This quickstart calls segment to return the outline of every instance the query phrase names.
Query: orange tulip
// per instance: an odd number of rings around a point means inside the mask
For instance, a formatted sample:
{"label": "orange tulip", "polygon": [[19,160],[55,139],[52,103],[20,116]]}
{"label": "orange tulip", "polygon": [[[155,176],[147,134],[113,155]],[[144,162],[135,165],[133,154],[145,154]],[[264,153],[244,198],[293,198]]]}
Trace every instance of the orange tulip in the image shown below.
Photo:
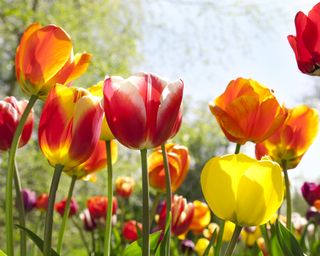
{"label": "orange tulip", "polygon": [[196,235],[201,234],[205,228],[209,225],[211,218],[211,216],[209,208],[207,204],[198,200],[196,200],[193,202],[194,208],[194,215],[191,223],[189,227],[189,231],[190,230]]}
{"label": "orange tulip", "polygon": [[294,169],[299,163],[303,156],[314,140],[318,131],[318,114],[316,110],[304,105],[301,105],[289,110],[289,114],[283,126],[269,138],[263,142],[256,145],[256,157],[259,159],[265,155],[269,155],[272,159],[282,165],[284,160],[286,163],[286,169]]}
{"label": "orange tulip", "polygon": [[[187,148],[183,146],[172,144],[174,143],[169,143],[165,145],[168,158],[169,168],[171,180],[171,186],[172,192],[175,192],[180,186],[184,180],[188,172],[190,163],[190,158],[189,153]],[[159,191],[164,192],[166,191],[165,178],[165,174],[163,161],[162,152],[161,148],[157,148],[148,158],[149,165],[149,169],[148,167],[150,186],[151,186]]]}
{"label": "orange tulip", "polygon": [[88,160],[95,148],[99,140],[103,111],[98,98],[90,94],[87,90],[78,88],[72,88],[56,85],[50,92],[43,108],[39,125],[39,135],[38,133],[40,148],[52,166],[58,164],[63,165],[65,171],[72,169]]}
{"label": "orange tulip", "polygon": [[80,76],[86,71],[91,57],[91,55],[87,53],[77,54],[74,57],[72,44],[70,36],[61,28],[54,25],[50,25],[42,27],[39,23],[34,23],[25,30],[17,49],[15,62],[16,66],[16,73],[17,79],[20,84],[23,91],[28,95],[38,95],[40,98],[45,99],[50,89],[57,83],[66,85]]}
{"label": "orange tulip", "polygon": [[209,104],[210,109],[216,118],[227,139],[235,143],[244,144],[248,141],[251,141],[256,143],[261,142],[270,136],[282,125],[286,118],[287,114],[285,108],[281,107],[270,89],[266,88],[256,81],[250,79],[238,78],[236,80],[232,80],[227,87],[224,93],[217,98],[214,102]]}
{"label": "orange tulip", "polygon": [[115,185],[115,189],[117,194],[122,197],[125,198],[129,198],[131,195],[135,184],[134,180],[130,177],[118,177],[116,180]]}

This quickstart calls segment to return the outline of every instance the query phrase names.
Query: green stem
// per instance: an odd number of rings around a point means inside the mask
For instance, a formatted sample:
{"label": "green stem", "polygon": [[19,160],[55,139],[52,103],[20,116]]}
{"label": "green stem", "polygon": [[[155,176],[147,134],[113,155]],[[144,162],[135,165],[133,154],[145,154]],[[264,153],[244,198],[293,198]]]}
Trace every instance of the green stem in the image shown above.
{"label": "green stem", "polygon": [[225,220],[221,220],[220,227],[219,225],[219,230],[217,239],[217,243],[214,251],[215,256],[219,256],[220,254],[221,247],[222,245],[222,241],[224,230],[225,224]]}
{"label": "green stem", "polygon": [[[224,230],[225,224],[225,220],[221,220],[221,223],[219,229],[218,235],[217,242],[214,253],[215,253],[215,256],[219,256],[220,254],[221,247],[222,245],[222,241]],[[241,144],[237,143],[236,146],[234,154],[239,154],[241,146]]]}
{"label": "green stem", "polygon": [[92,250],[93,255],[95,255],[96,251],[96,246],[95,237],[95,233],[93,229],[91,232],[91,234]]}
{"label": "green stem", "polygon": [[271,250],[271,243],[269,235],[268,236],[267,225],[265,224],[260,226],[261,233],[264,239],[266,246],[268,254],[271,255],[272,251]]}
{"label": "green stem", "polygon": [[143,203],[142,224],[143,224],[142,231],[142,255],[145,256],[150,256],[149,231],[150,226],[149,217],[149,179],[147,165],[147,149],[142,149],[141,151],[140,149],[141,155],[142,175],[142,183]]}
{"label": "green stem", "polygon": [[283,161],[282,164],[284,174],[286,190],[286,200],[287,214],[286,227],[291,231],[292,222],[291,218],[292,212],[292,203],[291,198],[290,185],[289,178],[288,174],[286,161]]}
{"label": "green stem", "polygon": [[108,203],[106,217],[106,224],[104,240],[104,254],[105,256],[109,256],[110,255],[111,229],[112,209],[113,204],[112,177],[112,161],[111,146],[111,142],[109,139],[106,143],[107,162],[108,176],[107,193],[108,191]]}
{"label": "green stem", "polygon": [[90,251],[88,243],[86,240],[82,229],[74,219],[74,218],[71,217],[71,219],[73,223],[79,232],[81,240],[82,240],[83,244],[85,247],[87,251],[88,255],[90,255]]}
{"label": "green stem", "polygon": [[161,194],[161,193],[157,191],[156,195],[155,196],[153,201],[152,206],[150,217],[150,225],[152,225],[153,220],[154,220],[157,208],[158,205],[160,200]]}
{"label": "green stem", "polygon": [[48,203],[48,205],[45,222],[44,235],[44,243],[43,252],[44,256],[50,256],[51,254],[51,245],[52,235],[53,217],[53,213],[56,194],[61,174],[63,169],[62,165],[56,164],[50,188]]}
{"label": "green stem", "polygon": [[169,167],[166,149],[165,148],[165,144],[161,145],[163,160],[165,173],[166,183],[166,223],[165,227],[169,227],[165,235],[165,255],[171,256],[170,255],[170,247],[171,227],[171,200],[172,196],[171,185],[171,180]]}
{"label": "green stem", "polygon": [[12,192],[14,171],[15,157],[16,152],[21,134],[23,130],[24,125],[33,106],[38,98],[36,95],[32,95],[22,115],[18,125],[15,131],[9,153],[8,165],[8,169],[6,183],[6,203],[5,220],[6,234],[7,244],[6,242],[7,250],[7,254],[11,256],[15,255],[14,254],[13,237],[13,204],[12,206],[13,200],[13,194]]}
{"label": "green stem", "polygon": [[240,234],[242,229],[242,227],[238,225],[236,225],[230,242],[227,248],[226,252],[224,256],[231,256],[234,250]]}
{"label": "green stem", "polygon": [[[14,181],[15,188],[16,192],[17,205],[19,216],[19,224],[24,227],[26,226],[25,215],[24,201],[22,195],[21,191],[22,189],[21,183],[17,166],[15,161]],[[21,256],[25,256],[26,254],[26,234],[24,231],[20,230],[20,246]]]}
{"label": "green stem", "polygon": [[66,202],[64,212],[62,221],[61,226],[59,231],[57,249],[57,253],[60,254],[62,247],[63,238],[67,222],[69,216],[71,201],[74,188],[77,178],[76,176],[72,176],[71,182],[70,185]]}

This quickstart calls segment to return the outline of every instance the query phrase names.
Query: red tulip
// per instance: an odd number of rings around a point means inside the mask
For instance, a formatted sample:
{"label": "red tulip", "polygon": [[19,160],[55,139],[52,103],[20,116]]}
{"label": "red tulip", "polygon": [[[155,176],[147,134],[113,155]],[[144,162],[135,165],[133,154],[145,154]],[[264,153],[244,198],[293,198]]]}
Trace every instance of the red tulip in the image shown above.
{"label": "red tulip", "polygon": [[48,203],[49,195],[44,193],[39,196],[38,197],[36,201],[36,208],[42,211],[46,211],[48,207]]}
{"label": "red tulip", "polygon": [[54,25],[50,25],[42,27],[39,23],[34,23],[26,29],[22,37],[18,48],[17,49],[15,62],[16,66],[16,75],[23,91],[29,95],[37,95],[42,99],[46,98],[49,91],[56,83],[66,85],[80,76],[85,72],[88,66],[91,55],[86,53],[78,54],[74,55],[70,36],[61,28]]}
{"label": "red tulip", "polygon": [[143,149],[157,147],[176,134],[179,128],[181,121],[181,107],[183,92],[183,82],[179,80],[173,82],[169,82],[155,75],[142,73],[130,77],[126,79],[119,77],[110,77],[105,80],[104,85],[104,107],[106,118],[112,133],[118,141],[129,148],[138,149]]}
{"label": "red tulip", "polygon": [[303,196],[310,206],[314,206],[314,203],[318,200],[320,200],[320,184],[318,184],[311,182],[304,182],[303,186],[301,187],[301,191]]}
{"label": "red tulip", "polygon": [[[93,219],[98,219],[100,218],[105,219],[106,217],[106,212],[108,204],[108,199],[107,197],[99,196],[94,196],[87,200],[87,207]],[[116,213],[118,205],[117,200],[114,196],[113,198],[113,202],[112,213],[114,215]]]}
{"label": "red tulip", "polygon": [[96,228],[96,224],[90,213],[88,209],[85,209],[81,214],[80,212],[80,217],[83,222],[85,230],[87,231],[91,231],[95,229]]}
{"label": "red tulip", "polygon": [[[175,194],[172,198],[171,215],[172,213],[171,229],[172,233],[177,236],[181,235],[187,231],[192,221],[194,214],[194,205],[191,203],[187,203],[187,201],[184,197],[176,195]],[[166,220],[166,203],[163,203],[161,209],[160,208],[159,220],[158,224],[161,229],[164,229]]]}
{"label": "red tulip", "polygon": [[[63,200],[55,204],[55,210],[60,214],[61,218],[64,214],[65,209],[66,205],[66,200],[68,199],[63,199]],[[70,204],[69,217],[70,217],[76,214],[79,208],[79,207],[75,199],[72,198]]]}
{"label": "red tulip", "polygon": [[72,88],[56,85],[50,92],[43,108],[39,125],[39,141],[40,147],[43,153],[49,161],[51,165],[55,166],[57,164],[63,165],[65,171],[73,168],[85,162],[91,155],[97,145],[99,139],[103,112],[98,99],[90,94],[87,90],[78,88]]}
{"label": "red tulip", "polygon": [[295,54],[297,63],[299,68],[301,72],[312,75],[320,75],[319,67],[320,65],[320,3],[318,3],[310,11],[307,17],[302,11],[298,12],[295,18],[296,36],[290,35],[288,36],[288,40]]}
{"label": "red tulip", "polygon": [[128,177],[118,177],[116,180],[115,185],[115,189],[117,194],[122,197],[125,198],[129,198],[131,195],[132,194],[135,183],[133,179],[134,178]]}
{"label": "red tulip", "polygon": [[138,234],[137,227],[138,227],[141,233],[142,229],[142,224],[137,222],[134,220],[130,220],[125,223],[122,229],[122,235],[124,239],[131,242],[137,240],[138,238]]}
{"label": "red tulip", "polygon": [[[0,150],[9,150],[11,145],[14,134],[19,122],[22,115],[28,103],[26,100],[17,101],[15,97],[11,96],[12,97],[7,97],[2,101],[0,101]],[[19,148],[20,147],[24,146],[29,140],[31,136],[33,127],[34,119],[33,110],[29,115],[22,132],[19,144]]]}

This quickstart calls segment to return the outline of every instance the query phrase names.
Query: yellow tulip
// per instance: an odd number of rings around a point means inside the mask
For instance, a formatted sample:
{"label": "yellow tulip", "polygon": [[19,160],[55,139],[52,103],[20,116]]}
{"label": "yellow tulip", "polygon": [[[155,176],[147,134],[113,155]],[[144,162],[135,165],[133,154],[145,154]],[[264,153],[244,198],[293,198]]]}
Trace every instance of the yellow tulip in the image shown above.
{"label": "yellow tulip", "polygon": [[[199,256],[202,256],[204,253],[206,249],[210,242],[208,239],[204,238],[199,238],[201,239],[198,239],[195,246],[195,250]],[[213,256],[213,247],[211,247],[208,255],[211,256]]]}
{"label": "yellow tulip", "polygon": [[283,200],[284,188],[282,173],[281,167],[277,163],[265,158],[259,161],[243,154],[233,154],[220,157],[215,157],[209,160],[204,167],[201,174],[201,185],[204,196],[210,208],[219,218],[231,221],[240,226],[258,226],[267,223],[280,206]]}

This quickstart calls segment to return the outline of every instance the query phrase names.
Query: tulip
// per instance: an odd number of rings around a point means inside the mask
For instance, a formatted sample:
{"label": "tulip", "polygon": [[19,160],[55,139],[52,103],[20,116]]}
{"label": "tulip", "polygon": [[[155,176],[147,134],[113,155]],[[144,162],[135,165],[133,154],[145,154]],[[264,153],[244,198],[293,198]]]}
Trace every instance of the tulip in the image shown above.
{"label": "tulip", "polygon": [[[85,180],[94,178],[91,175],[95,172],[102,170],[106,165],[107,159],[105,142],[100,140],[98,143],[90,156],[85,162],[66,172],[69,176],[75,176],[79,179],[85,179]],[[115,141],[111,141],[112,161],[112,163],[115,163],[117,159],[118,153],[118,147]]]}
{"label": "tulip", "polygon": [[19,45],[17,49],[15,62],[16,66],[16,73],[17,79],[20,84],[23,91],[28,95],[36,95],[43,99],[45,99],[50,89],[57,83],[66,85],[80,76],[86,71],[91,57],[91,55],[87,53],[77,54],[74,57],[72,44],[70,36],[60,27],[53,25],[48,25],[43,27],[38,23],[32,23],[25,31],[22,37]]}
{"label": "tulip", "polygon": [[[171,143],[165,145],[168,160],[171,182],[171,186],[172,192],[175,192],[180,186],[184,180],[188,172],[190,163],[190,158],[189,153],[187,147],[182,146]],[[161,192],[166,192],[165,174],[163,157],[161,148],[159,148],[152,152],[148,158],[148,161],[150,164],[148,169],[150,185],[157,190]]]}
{"label": "tulip", "polygon": [[211,214],[209,208],[207,204],[198,200],[194,200],[196,201],[193,201],[194,209],[194,215],[191,223],[189,227],[189,231],[190,230],[196,235],[201,234],[205,228],[206,227],[209,225],[211,218]]}
{"label": "tulip", "polygon": [[36,194],[35,192],[30,190],[31,189],[22,189],[21,192],[24,205],[24,208],[26,212],[29,212],[35,208],[36,206],[37,201]]}
{"label": "tulip", "polygon": [[283,200],[284,188],[282,175],[280,166],[276,163],[266,158],[259,161],[241,153],[239,154],[233,154],[220,157],[215,157],[209,160],[205,165],[201,174],[201,185],[204,196],[210,208],[216,216],[222,219],[231,221],[239,226],[258,226],[264,224],[270,220],[270,219],[280,206]]}
{"label": "tulip", "polygon": [[[93,219],[105,219],[106,217],[106,213],[108,202],[108,201],[107,197],[99,196],[94,196],[87,200],[87,207]],[[116,214],[118,203],[117,205],[117,200],[114,196],[113,200],[112,215]]]}
{"label": "tulip", "polygon": [[122,229],[122,235],[124,239],[130,242],[134,241],[138,239],[138,234],[137,227],[138,227],[141,233],[142,228],[142,224],[137,222],[134,220],[130,220],[125,223]]}
{"label": "tulip", "polygon": [[131,195],[133,191],[135,184],[134,180],[130,177],[118,177],[116,180],[115,185],[115,189],[117,194],[121,197],[125,198],[129,198]]}
{"label": "tulip", "polygon": [[119,77],[108,77],[104,82],[104,108],[107,121],[111,131],[117,140],[124,145],[130,148],[137,149],[145,149],[157,147],[176,134],[181,122],[181,106],[183,90],[183,82],[179,80],[173,82],[169,82],[152,74],[139,73],[126,79]]}
{"label": "tulip", "polygon": [[[106,118],[103,118],[101,129],[100,139],[104,141],[109,141],[114,139],[115,138],[110,129],[108,124],[106,120]],[[89,88],[88,89],[93,95],[99,97],[102,101],[103,97],[103,87],[104,81],[101,81],[96,84],[92,86]]]}
{"label": "tulip", "polygon": [[[63,199],[63,200],[55,204],[55,210],[59,213],[61,217],[63,217],[66,205],[66,199]],[[79,207],[76,201],[72,197],[71,201],[69,213],[69,217],[73,216],[74,215],[78,212]]]}
{"label": "tulip", "polygon": [[[234,223],[230,221],[226,221],[224,227],[222,237],[222,241],[226,242],[230,241],[235,228],[235,224]],[[211,238],[211,237],[215,231],[216,230],[217,230],[217,234],[219,234],[220,230],[219,226],[215,223],[211,223],[206,227],[208,228],[204,229],[202,233],[206,239],[207,238],[209,241]]]}
{"label": "tulip", "polygon": [[220,126],[228,140],[240,144],[244,144],[248,141],[251,141],[255,143],[261,142],[270,136],[282,125],[285,120],[287,115],[286,110],[282,107],[280,105],[273,94],[272,90],[265,87],[256,81],[250,79],[238,78],[236,80],[232,80],[227,87],[224,93],[217,98],[214,102],[209,104],[210,109],[212,113],[216,118]]}
{"label": "tulip", "polygon": [[[197,252],[198,256],[200,256],[204,255],[204,253],[208,246],[210,242],[208,239],[205,238],[201,238],[197,240],[195,247],[195,251]],[[209,252],[208,256],[213,256],[214,254],[213,247],[211,247]]]}
{"label": "tulip", "polygon": [[319,18],[320,8],[320,4],[318,3],[310,11],[307,16],[301,11],[298,12],[295,18],[296,36],[290,35],[288,36],[288,40],[295,54],[296,59],[298,67],[301,72],[311,75],[319,75],[320,55],[320,50],[319,46],[320,41],[319,32],[320,32],[319,27],[320,23]]}
{"label": "tulip", "polygon": [[254,246],[256,242],[262,235],[259,227],[247,227],[242,230],[241,235],[242,240],[244,241],[247,246]]}
{"label": "tulip", "polygon": [[[172,216],[171,223],[171,231],[175,236],[179,236],[187,231],[192,221],[194,214],[194,206],[192,203],[188,203],[186,199],[182,196],[174,195],[172,198],[171,212]],[[160,210],[159,216],[159,220],[158,224],[161,229],[165,229],[166,219],[166,204],[165,202]]]}
{"label": "tulip", "polygon": [[[10,149],[14,134],[19,122],[28,102],[25,100],[17,101],[15,97],[11,96],[12,97],[7,97],[2,101],[0,101],[0,150],[6,151]],[[29,140],[31,136],[33,127],[34,119],[33,110],[28,116],[26,123],[24,125],[19,144],[19,148],[20,147],[24,146]]]}
{"label": "tulip", "polygon": [[308,203],[311,206],[313,206],[316,200],[320,200],[320,184],[316,185],[318,184],[311,182],[304,182],[303,186],[301,188],[302,194],[304,198]]}
{"label": "tulip", "polygon": [[52,166],[60,165],[64,166],[65,171],[72,169],[86,161],[91,155],[97,145],[100,134],[100,130],[103,112],[98,99],[90,94],[87,90],[78,88],[70,88],[57,85],[51,91],[42,110],[39,126],[39,143],[42,151]]}
{"label": "tulip", "polygon": [[38,210],[42,211],[46,211],[48,207],[48,203],[49,195],[44,193],[39,196],[38,197],[36,201],[36,206],[35,206]]}
{"label": "tulip", "polygon": [[292,169],[297,166],[305,153],[313,142],[318,132],[318,114],[316,110],[304,105],[301,105],[288,110],[288,116],[282,127],[266,140],[256,145],[256,156],[259,160],[263,155],[268,155],[275,161],[282,165],[284,160],[286,163],[286,169]]}
{"label": "tulip", "polygon": [[84,229],[87,231],[91,231],[95,229],[96,228],[96,224],[90,213],[88,209],[85,209],[81,214],[80,212],[80,216],[79,214],[81,220],[82,220],[84,225]]}
{"label": "tulip", "polygon": [[191,240],[186,239],[181,242],[181,249],[182,253],[185,253],[183,254],[188,255],[192,253],[195,249],[195,245],[193,241]]}

